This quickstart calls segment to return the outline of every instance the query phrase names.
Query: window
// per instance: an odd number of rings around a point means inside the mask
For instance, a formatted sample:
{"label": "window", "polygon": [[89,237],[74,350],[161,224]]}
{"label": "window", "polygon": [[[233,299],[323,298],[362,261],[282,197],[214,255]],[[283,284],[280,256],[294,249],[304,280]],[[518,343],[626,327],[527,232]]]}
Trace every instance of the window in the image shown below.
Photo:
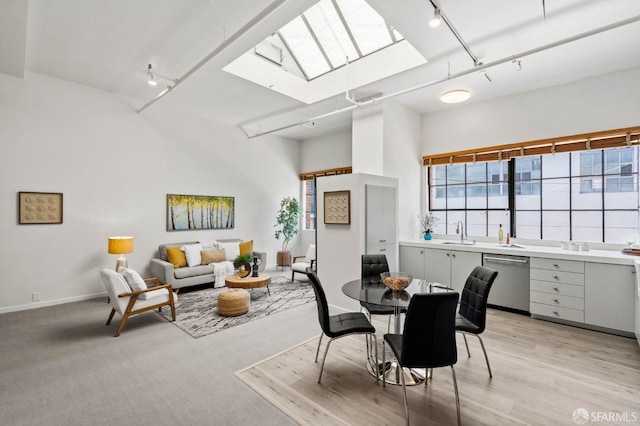
{"label": "window", "polygon": [[[504,231],[522,238],[535,239],[622,243],[628,235],[638,232],[639,209],[638,178],[639,147],[627,147],[518,157],[503,161],[469,163],[431,166],[429,172],[429,209],[446,224],[461,220],[467,224],[467,234],[477,236],[497,236],[497,226],[502,222]],[[509,179],[511,167],[513,171],[513,194],[509,194]],[[435,230],[442,233],[455,233],[455,227],[446,225],[446,229]]]}
{"label": "window", "polygon": [[466,234],[471,235],[496,235],[500,224],[508,233],[508,203],[507,162],[483,162],[476,163],[435,166],[430,167],[430,204],[429,208],[436,216],[440,216],[440,226],[445,228],[435,230],[442,233],[454,234],[456,229],[456,222],[463,221],[466,225]]}
{"label": "window", "polygon": [[302,188],[303,200],[302,204],[303,214],[303,224],[302,229],[307,230],[312,230],[316,229],[316,190],[315,179],[302,181]]}

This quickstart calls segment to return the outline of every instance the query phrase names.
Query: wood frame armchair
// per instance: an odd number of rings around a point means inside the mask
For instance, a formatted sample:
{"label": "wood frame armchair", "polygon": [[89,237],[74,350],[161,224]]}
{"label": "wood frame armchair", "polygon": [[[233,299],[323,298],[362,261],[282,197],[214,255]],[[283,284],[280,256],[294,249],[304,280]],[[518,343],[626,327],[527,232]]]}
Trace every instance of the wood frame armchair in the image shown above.
{"label": "wood frame armchair", "polygon": [[310,269],[315,270],[316,254],[316,248],[315,244],[310,244],[305,255],[303,256],[294,256],[292,259],[291,271],[292,271],[291,277],[291,281],[294,281],[294,276],[296,272],[306,275],[307,268],[312,268]]}
{"label": "wood frame armchair", "polygon": [[123,329],[128,319],[132,316],[156,309],[160,310],[164,306],[171,306],[172,321],[175,321],[175,303],[177,296],[172,290],[171,284],[160,285],[157,277],[144,279],[145,283],[152,283],[155,285],[144,290],[132,291],[125,279],[122,275],[110,269],[103,269],[99,272],[109,295],[112,308],[105,326],[109,326],[116,312],[121,314],[122,318],[115,334],[114,337],[118,337]]}

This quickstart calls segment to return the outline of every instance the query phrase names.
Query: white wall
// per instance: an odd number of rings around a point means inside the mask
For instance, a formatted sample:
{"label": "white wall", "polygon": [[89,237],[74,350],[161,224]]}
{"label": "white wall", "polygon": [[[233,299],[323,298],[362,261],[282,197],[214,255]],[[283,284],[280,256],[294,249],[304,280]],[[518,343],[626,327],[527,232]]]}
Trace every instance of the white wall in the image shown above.
{"label": "white wall", "polygon": [[[321,177],[317,179],[318,205],[317,262],[317,271],[330,305],[353,311],[359,309],[359,302],[344,295],[341,289],[346,282],[360,278],[361,272],[361,255],[366,253],[366,203],[365,184],[397,187],[397,180],[381,176],[355,173],[353,174]],[[324,192],[350,190],[350,224],[324,224]]]}
{"label": "white wall", "polygon": [[422,134],[424,155],[533,140],[605,130],[636,126],[640,124],[640,67],[570,83],[479,103],[458,106],[423,116]]}
{"label": "white wall", "polygon": [[421,191],[422,172],[423,168],[421,158],[422,143],[421,138],[421,118],[419,114],[392,100],[384,101],[383,111],[384,123],[383,133],[384,141],[384,176],[398,178],[398,239],[414,239],[420,236],[421,227],[417,215],[421,213],[421,206],[424,201]]}
{"label": "white wall", "polygon": [[378,175],[383,175],[384,171],[384,144],[383,129],[384,127],[382,105],[379,104],[355,110],[352,115],[352,161],[353,173],[364,173]]}
{"label": "white wall", "polygon": [[[351,137],[351,129],[320,136],[304,140],[300,142],[300,173],[309,172],[334,168],[351,166],[352,162]],[[299,235],[291,244],[291,250],[293,254],[303,256],[306,252],[307,248],[310,244],[315,243],[316,236],[315,230],[302,230]],[[300,200],[304,197],[304,193],[300,193]]]}
{"label": "white wall", "polygon": [[[142,113],[136,113],[128,100],[109,93],[27,72],[25,80],[0,75],[0,198],[4,207],[0,212],[0,256],[4,278],[0,282],[0,312],[81,299],[105,292],[97,271],[104,267],[114,268],[116,257],[107,253],[107,238],[112,235],[134,235],[135,252],[127,256],[130,266],[146,274],[149,262],[160,243],[219,238],[253,239],[255,249],[268,252],[268,265],[275,265],[275,254],[279,246],[273,235],[273,224],[281,197],[299,195],[298,161],[300,152],[298,142],[277,137],[250,141],[234,126],[169,111],[161,101]],[[235,196],[236,226],[233,230],[166,231],[166,193]],[[17,195],[18,191],[59,192],[64,193],[64,223],[59,225],[17,225]],[[40,292],[42,303],[31,303],[32,292]]]}

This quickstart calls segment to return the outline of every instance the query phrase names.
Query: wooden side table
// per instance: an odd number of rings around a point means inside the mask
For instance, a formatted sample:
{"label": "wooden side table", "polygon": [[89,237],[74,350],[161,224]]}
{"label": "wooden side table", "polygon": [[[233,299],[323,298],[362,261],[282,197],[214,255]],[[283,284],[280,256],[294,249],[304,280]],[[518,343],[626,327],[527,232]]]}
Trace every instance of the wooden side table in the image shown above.
{"label": "wooden side table", "polygon": [[249,289],[266,287],[269,295],[270,295],[270,291],[268,286],[271,281],[271,275],[264,273],[259,273],[258,277],[248,276],[244,278],[239,277],[236,275],[229,276],[225,278],[225,285],[230,288],[236,288]]}

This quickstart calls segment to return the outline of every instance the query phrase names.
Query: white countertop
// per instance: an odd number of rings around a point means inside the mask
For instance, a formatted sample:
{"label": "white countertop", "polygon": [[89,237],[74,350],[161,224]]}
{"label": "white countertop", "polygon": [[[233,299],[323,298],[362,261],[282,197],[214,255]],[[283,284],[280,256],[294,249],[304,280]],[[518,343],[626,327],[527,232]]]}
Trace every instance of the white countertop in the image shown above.
{"label": "white countertop", "polygon": [[439,249],[510,255],[518,255],[522,256],[568,260],[627,265],[633,266],[636,259],[640,259],[640,257],[631,255],[624,254],[619,250],[610,250],[592,249],[588,251],[576,251],[566,250],[559,247],[553,247],[547,246],[522,244],[521,248],[513,247],[503,247],[496,243],[484,242],[477,242],[473,245],[449,244],[443,243],[446,241],[453,242],[453,240],[434,239],[432,240],[419,240],[407,240],[398,242],[400,246],[418,247]]}

